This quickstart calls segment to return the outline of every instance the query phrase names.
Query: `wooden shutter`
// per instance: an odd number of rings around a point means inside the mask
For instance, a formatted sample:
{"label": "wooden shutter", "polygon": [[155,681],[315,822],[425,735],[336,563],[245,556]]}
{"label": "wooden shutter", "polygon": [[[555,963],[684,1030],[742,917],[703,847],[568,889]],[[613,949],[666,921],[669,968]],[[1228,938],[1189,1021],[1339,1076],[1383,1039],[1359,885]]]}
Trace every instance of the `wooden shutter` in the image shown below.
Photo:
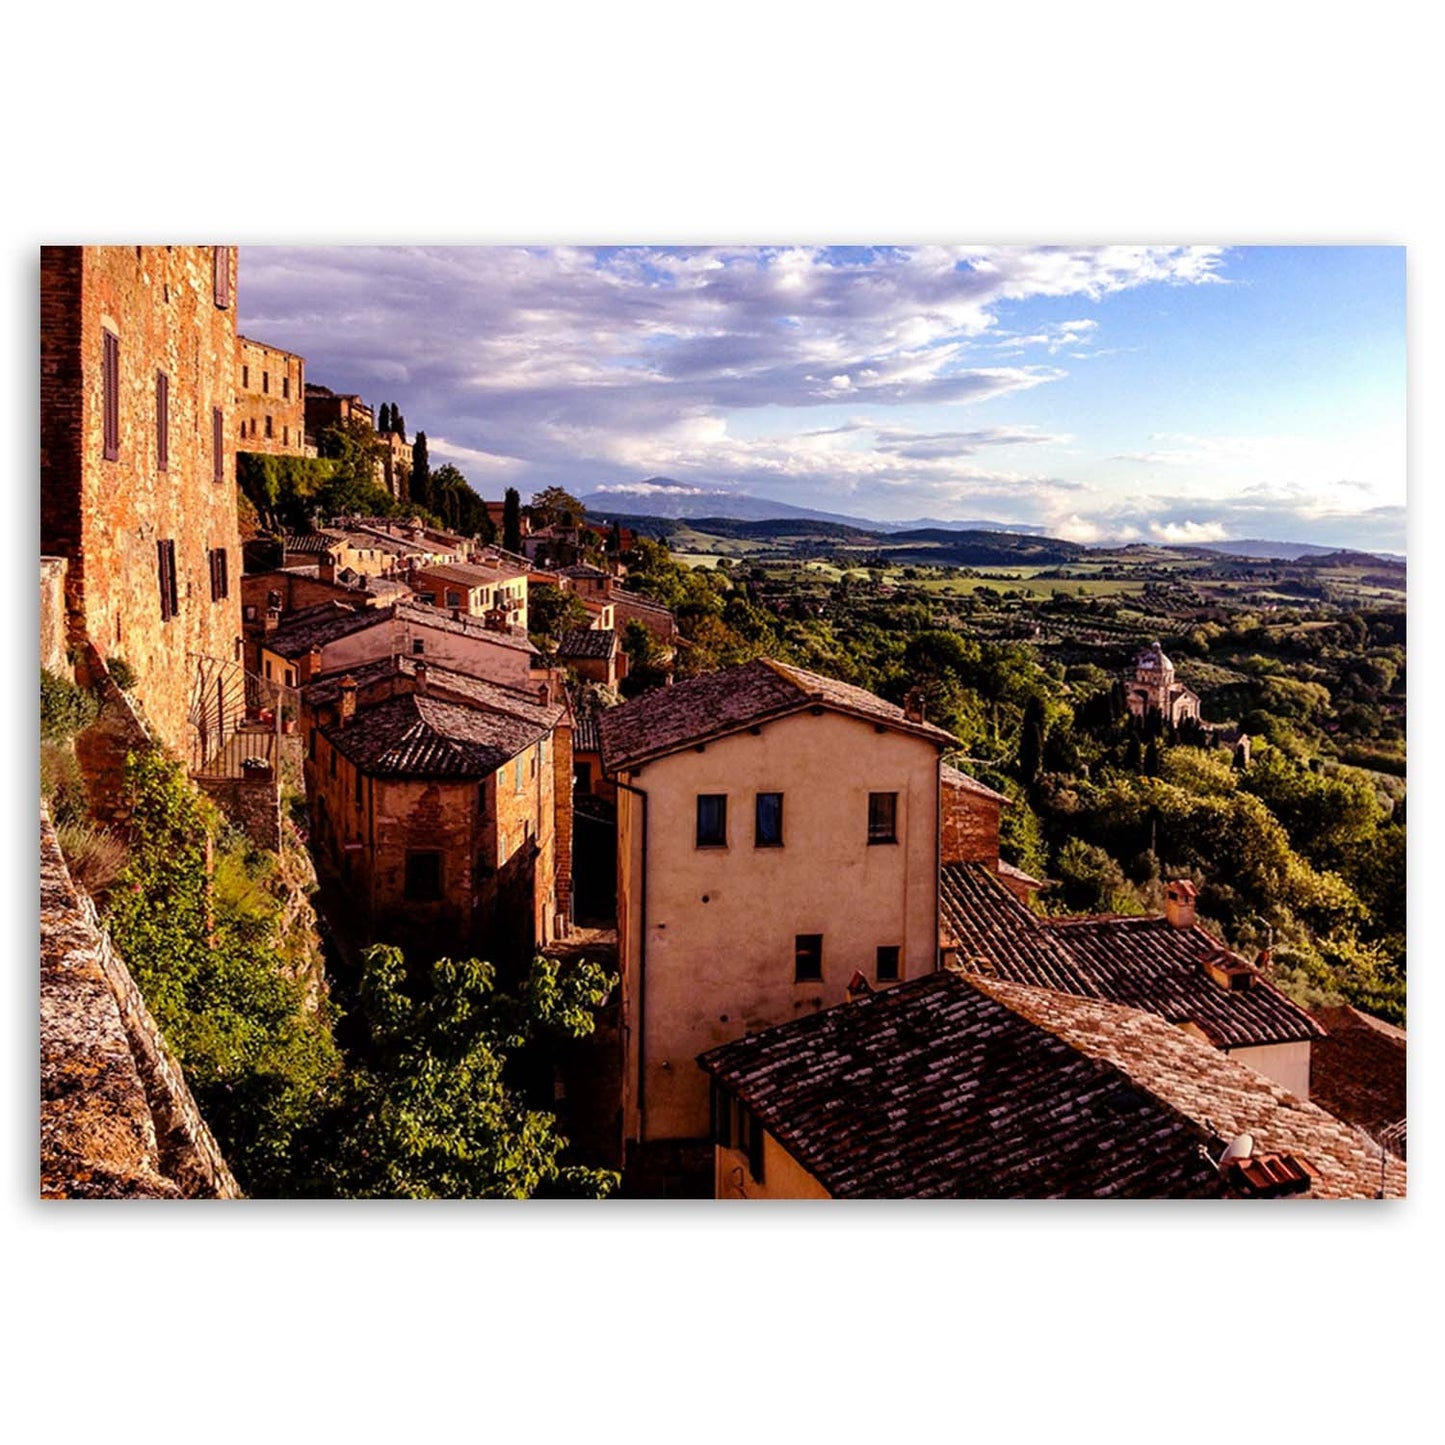
{"label": "wooden shutter", "polygon": [[218,308],[228,308],[231,303],[229,248],[225,246],[215,246],[213,253],[215,303]]}
{"label": "wooden shutter", "polygon": [[228,553],[224,548],[217,551],[219,580],[219,591],[221,599],[225,599],[229,596],[228,573]]}
{"label": "wooden shutter", "polygon": [[178,614],[178,585],[175,555],[175,544],[173,540],[162,540],[157,542],[158,550],[158,578],[162,621],[167,621]]}
{"label": "wooden shutter", "polygon": [[164,472],[168,470],[168,413],[169,381],[167,373],[158,371],[156,381],[157,447],[157,465],[159,471]]}
{"label": "wooden shutter", "polygon": [[103,334],[103,457],[107,460],[117,460],[119,456],[120,436],[119,411],[119,338],[107,329]]}
{"label": "wooden shutter", "polygon": [[224,421],[223,412],[220,407],[214,407],[213,412],[213,481],[219,483],[224,481]]}

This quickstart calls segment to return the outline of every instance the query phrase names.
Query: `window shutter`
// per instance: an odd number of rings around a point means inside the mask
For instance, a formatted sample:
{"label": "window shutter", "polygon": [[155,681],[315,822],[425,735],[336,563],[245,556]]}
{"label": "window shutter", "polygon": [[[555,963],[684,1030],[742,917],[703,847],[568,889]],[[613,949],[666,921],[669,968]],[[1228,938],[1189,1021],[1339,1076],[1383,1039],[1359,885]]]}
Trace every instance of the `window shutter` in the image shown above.
{"label": "window shutter", "polygon": [[220,308],[227,308],[231,305],[230,284],[229,248],[225,246],[215,246],[213,253],[215,304]]}
{"label": "window shutter", "polygon": [[108,460],[117,460],[119,456],[120,429],[119,422],[119,338],[108,330],[103,332],[103,459]]}
{"label": "window shutter", "polygon": [[228,552],[224,549],[219,549],[217,553],[221,599],[225,599],[229,596],[228,575]]}
{"label": "window shutter", "polygon": [[164,472],[168,470],[168,413],[169,379],[166,373],[158,371],[156,383],[157,439],[157,465],[159,471]]}
{"label": "window shutter", "polygon": [[178,587],[175,556],[175,544],[173,540],[158,541],[158,578],[160,594],[162,622],[178,615]]}
{"label": "window shutter", "polygon": [[213,412],[213,481],[219,483],[224,481],[224,423],[223,412],[220,407],[214,407]]}

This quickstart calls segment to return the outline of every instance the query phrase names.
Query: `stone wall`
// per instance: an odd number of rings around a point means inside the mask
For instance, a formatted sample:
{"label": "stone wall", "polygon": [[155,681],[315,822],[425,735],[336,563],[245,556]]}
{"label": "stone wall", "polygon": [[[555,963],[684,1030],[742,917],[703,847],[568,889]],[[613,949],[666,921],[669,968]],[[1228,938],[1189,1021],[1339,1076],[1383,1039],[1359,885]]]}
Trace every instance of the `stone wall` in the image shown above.
{"label": "stone wall", "polygon": [[241,1193],[192,1097],[180,1067],[167,1048],[126,967],[98,921],[92,904],[73,885],[48,818],[41,812],[41,1195],[46,1198],[239,1198]]}
{"label": "stone wall", "polygon": [[237,450],[277,455],[304,455],[305,443],[304,359],[297,355],[239,336],[235,371],[236,409],[235,419]]}
{"label": "stone wall", "polygon": [[57,675],[69,677],[71,670],[67,657],[68,635],[65,596],[67,565],[65,558],[42,556],[40,560],[40,667]]}
{"label": "stone wall", "polygon": [[[233,247],[102,246],[41,248],[41,551],[65,558],[69,643],[88,635],[104,658],[124,657],[137,675],[136,692],[158,739],[182,755],[197,657],[231,660],[239,648],[241,558],[236,506],[234,401],[236,348]],[[119,348],[113,414],[118,432],[113,456],[106,455],[106,335],[117,338]],[[174,549],[176,611],[163,606],[161,567],[163,543]],[[213,596],[211,554],[227,553],[228,595]],[[169,388],[162,449],[161,375]],[[214,416],[221,416],[218,451]]]}
{"label": "stone wall", "polygon": [[282,830],[279,781],[274,774],[256,778],[233,778],[193,775],[192,780],[198,788],[214,801],[256,847],[273,852],[279,851],[282,845]]}
{"label": "stone wall", "polygon": [[83,639],[76,679],[93,690],[101,703],[98,719],[75,738],[74,747],[85,781],[90,811],[100,821],[108,823],[124,822],[126,812],[123,799],[127,756],[156,747],[150,730],[129,696],[116,685],[94,645]]}
{"label": "stone wall", "polygon": [[940,861],[945,864],[958,862],[977,861],[996,865],[999,857],[1000,803],[976,792],[950,783],[945,779],[940,791],[942,828]]}

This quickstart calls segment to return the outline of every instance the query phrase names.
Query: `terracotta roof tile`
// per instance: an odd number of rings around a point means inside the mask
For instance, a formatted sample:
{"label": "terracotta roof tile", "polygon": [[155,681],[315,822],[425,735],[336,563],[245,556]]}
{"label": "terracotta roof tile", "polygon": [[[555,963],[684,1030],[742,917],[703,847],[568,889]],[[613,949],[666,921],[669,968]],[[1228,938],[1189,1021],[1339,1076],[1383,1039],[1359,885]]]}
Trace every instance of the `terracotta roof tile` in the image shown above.
{"label": "terracotta roof tile", "polygon": [[616,632],[611,629],[573,629],[563,633],[558,642],[557,655],[559,659],[608,660],[616,653]]}
{"label": "terracotta roof tile", "polygon": [[[1319,1197],[1370,1197],[1378,1187],[1379,1157],[1359,1133],[1152,1015],[1098,1001],[939,972],[752,1035],[700,1056],[701,1067],[743,1102],[834,1197],[1219,1197],[1230,1190],[1211,1162],[1237,1133],[1252,1132],[1261,1151],[1289,1152],[1309,1162]],[[1389,1193],[1404,1193],[1403,1168],[1387,1167]]]}
{"label": "terracotta roof tile", "polygon": [[1205,975],[1201,960],[1220,949],[1219,942],[1199,928],[1178,929],[1159,917],[1096,917],[1040,919],[1008,892],[983,864],[956,863],[943,865],[940,882],[940,924],[958,942],[960,960],[985,976],[1046,987],[1148,1010],[1177,1025],[1195,1024],[1220,1048],[1304,1041],[1322,1037],[1323,1029],[1261,976],[1248,989],[1225,989]]}
{"label": "terracotta roof tile", "polygon": [[604,714],[601,726],[605,766],[611,771],[776,717],[819,706],[876,721],[896,730],[909,732],[948,747],[958,740],[931,724],[910,722],[902,709],[863,689],[770,659],[761,659],[652,691]]}
{"label": "terracotta roof tile", "polygon": [[337,723],[320,730],[339,752],[363,772],[372,776],[477,778],[490,775],[511,758],[546,734],[548,728],[528,719],[460,705],[440,699],[409,694],[389,699],[358,712],[348,724]]}
{"label": "terracotta roof tile", "polygon": [[[1378,1137],[1383,1130],[1402,1123],[1406,1117],[1406,1031],[1347,1006],[1314,1008],[1310,1016],[1326,1030],[1326,1036],[1315,1043],[1311,1053],[1311,1098],[1329,1111]],[[1402,1133],[1397,1151],[1404,1156],[1405,1142]]]}

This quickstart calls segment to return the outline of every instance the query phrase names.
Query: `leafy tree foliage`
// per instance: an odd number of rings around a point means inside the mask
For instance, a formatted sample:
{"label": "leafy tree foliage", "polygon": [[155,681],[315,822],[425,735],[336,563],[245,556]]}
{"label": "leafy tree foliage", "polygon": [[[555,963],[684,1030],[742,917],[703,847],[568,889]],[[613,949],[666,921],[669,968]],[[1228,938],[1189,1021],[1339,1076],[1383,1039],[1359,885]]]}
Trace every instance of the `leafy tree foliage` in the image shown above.
{"label": "leafy tree foliage", "polygon": [[591,1032],[595,1011],[615,982],[596,966],[584,963],[566,969],[556,961],[538,957],[515,993],[502,993],[492,964],[441,959],[418,977],[411,977],[400,949],[378,945],[365,952],[355,1023],[361,1031],[354,1066],[324,1124],[325,1154],[318,1153],[323,1191],[344,1197],[423,1198],[530,1197],[538,1194],[601,1197],[615,1187],[616,1175],[561,1162],[564,1145],[551,1114],[528,1106],[512,1068],[520,1052],[540,1038],[577,1038]]}
{"label": "leafy tree foliage", "polygon": [[533,496],[529,510],[535,524],[540,527],[573,527],[581,524],[585,515],[584,508],[577,498],[560,486],[549,486]]}
{"label": "leafy tree foliage", "polygon": [[528,608],[529,630],[533,635],[552,640],[558,639],[568,629],[586,627],[589,615],[586,607],[578,595],[545,582],[528,587]]}

